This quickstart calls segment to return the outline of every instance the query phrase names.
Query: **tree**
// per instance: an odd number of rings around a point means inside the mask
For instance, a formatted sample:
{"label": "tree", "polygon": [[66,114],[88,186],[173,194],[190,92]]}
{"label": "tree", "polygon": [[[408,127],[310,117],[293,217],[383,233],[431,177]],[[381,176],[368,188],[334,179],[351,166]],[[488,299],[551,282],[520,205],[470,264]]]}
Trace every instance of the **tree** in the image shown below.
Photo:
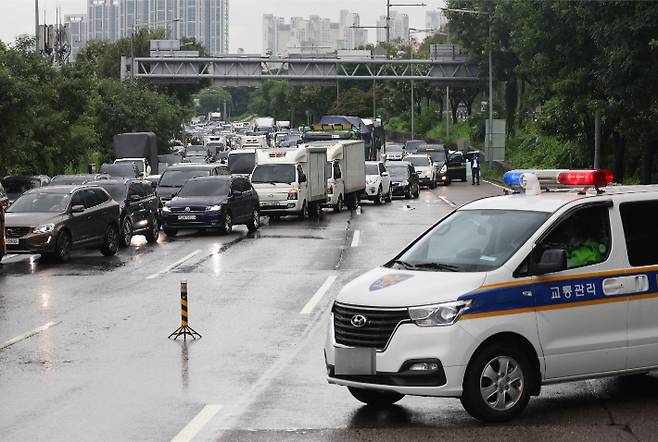
{"label": "tree", "polygon": [[202,90],[197,96],[198,102],[197,112],[203,114],[211,112],[223,111],[225,105],[232,102],[232,95],[225,89],[218,86],[212,86]]}

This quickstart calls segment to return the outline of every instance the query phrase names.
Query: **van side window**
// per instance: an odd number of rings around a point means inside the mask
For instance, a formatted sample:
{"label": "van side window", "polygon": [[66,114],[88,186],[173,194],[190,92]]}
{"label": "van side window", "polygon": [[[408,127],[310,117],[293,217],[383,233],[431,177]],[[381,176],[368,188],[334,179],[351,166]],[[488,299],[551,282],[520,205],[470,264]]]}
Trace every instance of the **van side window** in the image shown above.
{"label": "van side window", "polygon": [[556,248],[565,250],[567,254],[567,268],[571,269],[595,264],[605,261],[609,255],[611,247],[611,233],[608,207],[588,207],[577,211],[561,222],[538,246],[538,253],[534,254],[535,259],[539,259],[542,250]]}
{"label": "van side window", "polygon": [[625,238],[629,263],[633,266],[638,266],[658,264],[658,235],[656,235],[655,224],[658,213],[658,201],[640,201],[636,202],[629,202],[620,204],[620,210]]}

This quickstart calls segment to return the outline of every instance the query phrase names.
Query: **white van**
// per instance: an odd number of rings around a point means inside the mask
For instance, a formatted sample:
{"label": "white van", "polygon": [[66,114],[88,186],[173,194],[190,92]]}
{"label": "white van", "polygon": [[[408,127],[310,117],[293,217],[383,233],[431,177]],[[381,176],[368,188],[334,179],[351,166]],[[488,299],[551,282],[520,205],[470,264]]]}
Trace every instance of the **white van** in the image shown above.
{"label": "white van", "polygon": [[[346,285],[334,302],[325,350],[329,383],[346,386],[356,399],[369,404],[390,405],[406,395],[458,397],[471,416],[483,421],[507,421],[522,412],[532,395],[538,395],[542,385],[606,376],[644,373],[658,368],[658,241],[654,225],[658,215],[658,186],[605,186],[613,180],[610,171],[552,171],[508,171],[504,182],[516,187],[521,186],[525,192],[476,200],[447,215],[386,264],[363,275]],[[575,186],[571,189],[545,191],[540,187]]]}

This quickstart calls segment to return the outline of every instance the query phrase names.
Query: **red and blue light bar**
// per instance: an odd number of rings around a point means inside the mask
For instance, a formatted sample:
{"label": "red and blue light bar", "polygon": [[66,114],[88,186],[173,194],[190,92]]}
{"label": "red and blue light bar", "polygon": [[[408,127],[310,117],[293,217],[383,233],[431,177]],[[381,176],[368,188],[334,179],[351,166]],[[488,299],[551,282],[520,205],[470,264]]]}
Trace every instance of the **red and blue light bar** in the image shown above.
{"label": "red and blue light bar", "polygon": [[614,177],[611,171],[604,169],[580,170],[538,170],[514,170],[507,172],[503,175],[503,180],[505,184],[511,187],[524,187],[524,183],[523,174],[530,174],[535,175],[543,188],[566,186],[591,187],[605,187],[613,181]]}

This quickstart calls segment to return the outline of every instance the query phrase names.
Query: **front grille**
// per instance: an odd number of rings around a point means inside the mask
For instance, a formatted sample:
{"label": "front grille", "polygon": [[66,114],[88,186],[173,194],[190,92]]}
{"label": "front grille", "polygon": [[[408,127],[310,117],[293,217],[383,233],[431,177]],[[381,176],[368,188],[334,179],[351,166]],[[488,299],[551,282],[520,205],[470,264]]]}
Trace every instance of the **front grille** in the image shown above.
{"label": "front grille", "polygon": [[9,238],[20,238],[28,234],[32,231],[32,227],[6,227],[6,236]]}
{"label": "front grille", "polygon": [[206,210],[206,206],[188,206],[184,207],[172,207],[171,210],[172,212],[177,213],[186,212],[186,207],[189,207],[189,212],[205,212]]}
{"label": "front grille", "polygon": [[[334,330],[336,343],[352,347],[364,347],[375,348],[382,351],[386,346],[390,338],[399,324],[410,320],[407,309],[367,309],[343,305],[336,303],[333,308],[334,318]],[[352,318],[356,315],[363,315],[367,320],[365,326],[358,328],[351,324]]]}

